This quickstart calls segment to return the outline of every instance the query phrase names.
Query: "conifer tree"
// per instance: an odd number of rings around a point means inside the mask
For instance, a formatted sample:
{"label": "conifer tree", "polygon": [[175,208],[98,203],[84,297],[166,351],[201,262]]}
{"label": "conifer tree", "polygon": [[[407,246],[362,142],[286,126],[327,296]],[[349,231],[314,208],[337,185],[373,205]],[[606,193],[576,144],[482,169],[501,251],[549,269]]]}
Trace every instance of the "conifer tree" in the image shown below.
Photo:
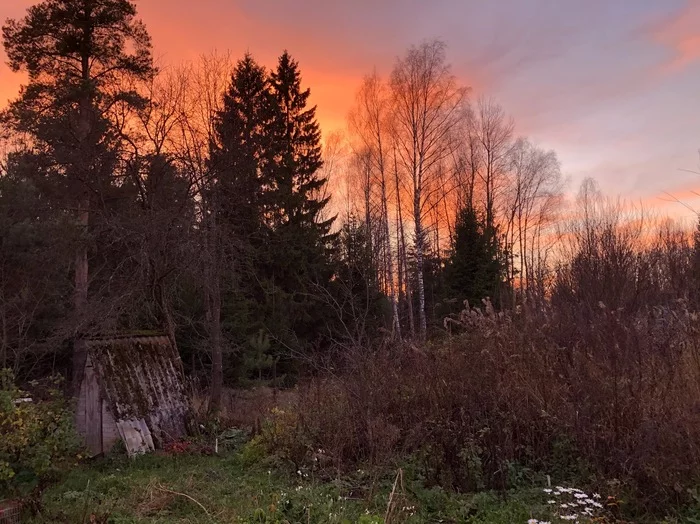
{"label": "conifer tree", "polygon": [[455,227],[455,237],[453,249],[446,268],[446,286],[451,298],[457,299],[460,304],[464,300],[468,300],[471,305],[479,305],[481,300],[487,297],[496,298],[503,274],[504,265],[495,233],[487,225],[485,220],[477,211],[470,207],[466,207],[459,212]]}
{"label": "conifer tree", "polygon": [[329,232],[333,220],[319,222],[320,213],[330,199],[322,194],[327,180],[319,176],[319,171],[323,164],[322,160],[321,137],[319,125],[316,119],[316,107],[307,108],[310,89],[301,90],[301,75],[296,61],[285,51],[280,57],[276,71],[271,74],[272,91],[276,101],[276,120],[274,130],[274,154],[277,159],[274,175],[274,207],[273,224],[316,229],[320,240]]}
{"label": "conifer tree", "polygon": [[255,274],[260,263],[260,251],[267,237],[264,216],[265,191],[269,186],[269,156],[274,101],[270,91],[267,72],[247,53],[236,65],[228,88],[224,94],[223,107],[214,120],[214,141],[211,145],[210,158],[210,179],[204,194],[206,213],[203,225],[206,237],[206,266],[205,291],[213,367],[210,409],[216,411],[220,401],[224,370],[223,358],[224,346],[231,344],[245,347],[248,333],[255,327],[261,314],[255,295]]}
{"label": "conifer tree", "polygon": [[[22,20],[8,20],[3,27],[3,43],[11,69],[28,73],[29,80],[18,98],[4,114],[4,118],[15,130],[30,134],[34,141],[35,152],[47,158],[58,178],[56,188],[76,211],[77,225],[86,238],[76,251],[75,270],[74,308],[78,325],[83,324],[87,311],[89,276],[87,235],[96,198],[109,184],[116,164],[115,145],[118,135],[107,113],[116,106],[137,106],[143,101],[133,89],[122,87],[150,77],[153,73],[150,38],[143,24],[137,19],[135,4],[128,0],[45,0],[29,8]],[[78,383],[85,355],[79,337],[74,349],[74,384]]]}
{"label": "conifer tree", "polygon": [[270,301],[271,315],[270,326],[288,334],[297,342],[308,342],[318,335],[325,309],[312,297],[318,294],[318,286],[325,287],[333,275],[330,258],[337,235],[329,234],[334,219],[322,220],[320,215],[330,198],[323,193],[328,180],[319,175],[322,161],[320,128],[316,119],[315,107],[307,108],[310,90],[301,88],[301,75],[297,62],[285,51],[279,59],[277,67],[270,77],[271,90],[275,100],[275,117],[272,129],[270,206],[269,221],[271,228],[271,240],[267,251],[269,289],[266,295]]}
{"label": "conifer tree", "polygon": [[220,198],[219,220],[226,222],[226,226],[241,234],[255,234],[263,223],[264,206],[264,194],[270,185],[269,153],[272,141],[271,127],[273,123],[274,103],[269,87],[267,74],[264,68],[257,63],[249,53],[237,64],[232,76],[231,84],[224,96],[223,109],[216,117],[215,125],[216,143],[212,145],[211,159],[214,182]]}

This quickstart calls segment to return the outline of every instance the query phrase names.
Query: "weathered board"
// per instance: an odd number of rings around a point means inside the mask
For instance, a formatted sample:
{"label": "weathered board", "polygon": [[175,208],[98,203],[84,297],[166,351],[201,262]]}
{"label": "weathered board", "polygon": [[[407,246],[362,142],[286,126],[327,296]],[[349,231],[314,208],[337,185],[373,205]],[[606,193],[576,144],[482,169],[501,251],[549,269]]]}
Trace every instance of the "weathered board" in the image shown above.
{"label": "weathered board", "polygon": [[85,391],[85,411],[86,445],[89,451],[95,455],[103,452],[102,443],[102,402],[100,393],[99,380],[94,368],[92,360],[89,356],[86,362],[84,377]]}
{"label": "weathered board", "polygon": [[120,435],[125,445],[128,455],[132,456],[149,452],[154,450],[155,448],[150,431],[143,418],[137,419],[121,420],[117,422],[117,427]]}

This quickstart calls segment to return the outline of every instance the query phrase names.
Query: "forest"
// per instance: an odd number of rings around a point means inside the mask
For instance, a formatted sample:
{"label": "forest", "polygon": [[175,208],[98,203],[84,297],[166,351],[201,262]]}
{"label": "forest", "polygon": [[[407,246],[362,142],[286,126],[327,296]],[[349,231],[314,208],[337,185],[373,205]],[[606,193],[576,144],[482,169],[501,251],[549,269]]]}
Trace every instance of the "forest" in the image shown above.
{"label": "forest", "polygon": [[[156,68],[150,35],[131,0],[41,0],[20,19],[5,20],[1,37],[10,68],[27,81],[0,114],[0,498],[21,499],[30,522],[661,522],[700,522],[700,231],[603,192],[592,178],[571,189],[556,153],[519,134],[516,122],[489,93],[476,93],[453,72],[446,43],[434,39],[409,46],[388,71],[366,71],[347,119],[347,132],[323,134],[300,61],[283,48],[276,63],[260,64],[253,53],[213,52],[169,68]],[[167,335],[178,355],[190,408],[188,437],[158,444],[155,456],[126,459],[120,450],[88,460],[71,425],[91,339],[122,334]],[[229,474],[243,498],[233,501],[216,485],[227,483]],[[552,496],[573,498],[567,510]]]}

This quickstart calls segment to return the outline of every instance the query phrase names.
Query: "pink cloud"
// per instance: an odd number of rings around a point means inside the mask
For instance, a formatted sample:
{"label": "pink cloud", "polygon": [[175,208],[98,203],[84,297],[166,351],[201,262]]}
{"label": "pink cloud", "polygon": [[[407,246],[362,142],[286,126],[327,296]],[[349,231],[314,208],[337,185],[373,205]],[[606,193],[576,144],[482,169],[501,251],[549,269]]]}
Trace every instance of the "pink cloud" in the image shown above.
{"label": "pink cloud", "polygon": [[651,27],[650,35],[653,41],[662,45],[671,50],[670,58],[662,65],[662,70],[667,73],[678,72],[700,59],[700,3],[689,2],[683,9]]}

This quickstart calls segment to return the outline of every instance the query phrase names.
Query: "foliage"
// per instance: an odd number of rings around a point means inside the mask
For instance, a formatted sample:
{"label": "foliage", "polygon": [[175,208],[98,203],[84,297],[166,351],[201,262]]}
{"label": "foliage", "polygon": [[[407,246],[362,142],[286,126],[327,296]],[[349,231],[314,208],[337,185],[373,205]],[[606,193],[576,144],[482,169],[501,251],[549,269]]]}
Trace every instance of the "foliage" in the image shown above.
{"label": "foliage", "polygon": [[296,471],[300,470],[309,455],[313,443],[304,432],[300,424],[299,416],[296,412],[277,408],[273,408],[269,416],[264,423],[260,434],[257,438],[268,454],[292,465]]}
{"label": "foliage", "polygon": [[39,483],[76,459],[79,449],[77,438],[74,432],[72,420],[72,413],[58,388],[61,383],[60,377],[46,379],[44,386],[44,399],[28,397],[28,393],[16,387],[12,373],[6,369],[0,371],[0,432],[4,436],[0,441],[0,492],[5,494],[18,492],[26,494],[34,489]]}
{"label": "foliage", "polygon": [[65,276],[69,270],[68,253],[72,254],[71,249],[73,227],[64,211],[46,205],[36,184],[24,176],[36,167],[26,164],[26,157],[15,155],[9,159],[7,173],[0,178],[0,268],[4,277],[0,282],[0,311],[5,323],[5,341],[0,346],[0,368],[10,368],[19,377],[35,366],[42,370],[45,361],[60,362],[64,360],[64,352],[55,337],[66,318],[66,297],[71,291]]}
{"label": "foliage", "polygon": [[449,291],[449,298],[455,298],[462,302],[466,299],[469,304],[480,304],[482,300],[488,298],[497,299],[504,274],[505,265],[502,259],[501,248],[499,244],[497,232],[490,229],[476,210],[468,207],[463,209],[458,213],[455,228],[455,236],[453,249],[445,270],[446,285]]}
{"label": "foliage", "polygon": [[279,357],[274,357],[270,353],[271,345],[269,335],[261,329],[256,335],[250,337],[248,342],[249,350],[244,356],[243,368],[244,372],[251,373],[258,380],[258,384],[262,386],[263,376],[263,372],[267,376],[276,376],[275,370]]}
{"label": "foliage", "polygon": [[[269,73],[248,54],[238,62],[223,100],[223,106],[214,119],[215,140],[211,145],[211,180],[204,194],[208,213],[209,244],[216,246],[216,278],[222,287],[222,326],[227,343],[240,349],[234,360],[244,380],[249,369],[257,371],[258,379],[270,379],[279,366],[282,376],[289,368],[288,352],[303,352],[325,332],[323,326],[329,315],[317,298],[327,289],[334,270],[330,267],[333,236],[329,232],[332,221],[321,217],[329,198],[322,193],[327,181],[321,174],[320,133],[314,109],[306,107],[310,91],[301,87],[301,76],[297,62],[284,52],[276,69]],[[261,352],[249,339],[261,332],[268,334],[270,347]],[[234,265],[235,271],[220,271],[219,266]]]}
{"label": "foliage", "polygon": [[3,44],[13,70],[28,72],[29,83],[4,114],[13,130],[28,133],[33,138],[35,151],[46,157],[48,164],[57,167],[50,173],[57,178],[51,182],[53,193],[63,192],[62,198],[69,201],[84,193],[86,186],[94,192],[104,188],[106,180],[112,175],[116,157],[114,149],[116,134],[110,112],[115,105],[124,110],[142,105],[144,101],[132,86],[137,81],[149,78],[153,73],[149,36],[143,24],[137,18],[134,4],[127,0],[68,1],[62,0],[45,0],[29,8],[26,16],[20,20],[9,19],[3,27]]}
{"label": "foliage", "polygon": [[335,277],[325,298],[328,305],[334,312],[336,318],[329,322],[329,328],[335,332],[337,339],[347,344],[362,345],[372,344],[374,336],[379,333],[386,323],[388,306],[385,295],[380,288],[376,269],[373,264],[371,239],[366,224],[352,215],[341,228],[338,240],[338,250],[335,265]]}
{"label": "foliage", "polygon": [[[559,216],[560,174],[555,155],[517,139],[502,107],[485,98],[471,105],[447,61],[443,42],[425,42],[398,60],[388,83],[369,77],[358,101],[353,147],[361,177],[364,214],[353,200],[355,173],[349,173],[347,221],[335,231],[329,213],[331,162],[322,153],[320,128],[297,62],[285,51],[270,71],[245,54],[222,91],[209,70],[192,82],[190,70],[155,79],[148,34],[129,0],[43,0],[3,27],[3,43],[12,69],[28,74],[28,83],[2,115],[2,123],[23,147],[3,160],[0,194],[2,366],[39,376],[65,364],[68,341],[93,332],[150,327],[176,334],[188,370],[211,369],[214,418],[203,419],[201,440],[221,438],[221,449],[236,450],[231,470],[283,463],[304,484],[310,476],[354,483],[387,495],[392,486],[385,469],[409,462],[408,489],[401,488],[401,519],[479,519],[479,500],[541,482],[545,474],[595,487],[606,478],[616,478],[642,501],[635,508],[652,512],[697,499],[693,484],[700,475],[698,295],[700,268],[700,233],[692,248],[685,233],[667,229],[651,240],[644,223],[602,198],[592,182],[585,182],[568,223]],[[67,409],[53,393],[42,402],[15,403],[21,393],[3,377],[0,476],[8,487],[22,478],[41,479],[72,452]],[[339,509],[336,497],[349,497],[352,490],[324,485],[292,496],[288,477],[266,487],[257,470],[249,493],[260,497],[237,517],[267,522],[353,518],[375,521],[387,506],[364,492],[366,517],[351,503]],[[297,399],[254,420],[242,402],[236,414],[219,412],[223,382],[250,382],[269,384],[300,380]],[[136,484],[151,496],[144,508],[160,497],[159,518],[201,510],[187,498],[137,478]],[[193,451],[210,452],[210,445],[177,442],[166,451],[195,478]],[[64,502],[112,497],[113,492],[67,491]],[[228,425],[237,417],[257,435],[248,443]],[[533,516],[512,507],[499,519],[511,522]],[[209,485],[221,480],[212,456]],[[378,474],[372,480],[358,474],[367,467]],[[388,303],[397,308],[389,331]],[[187,492],[187,479],[177,478],[178,491]],[[153,463],[176,475],[174,464]],[[80,521],[70,509],[59,517]],[[131,489],[110,478],[122,494]],[[453,493],[485,493],[468,499]]]}

